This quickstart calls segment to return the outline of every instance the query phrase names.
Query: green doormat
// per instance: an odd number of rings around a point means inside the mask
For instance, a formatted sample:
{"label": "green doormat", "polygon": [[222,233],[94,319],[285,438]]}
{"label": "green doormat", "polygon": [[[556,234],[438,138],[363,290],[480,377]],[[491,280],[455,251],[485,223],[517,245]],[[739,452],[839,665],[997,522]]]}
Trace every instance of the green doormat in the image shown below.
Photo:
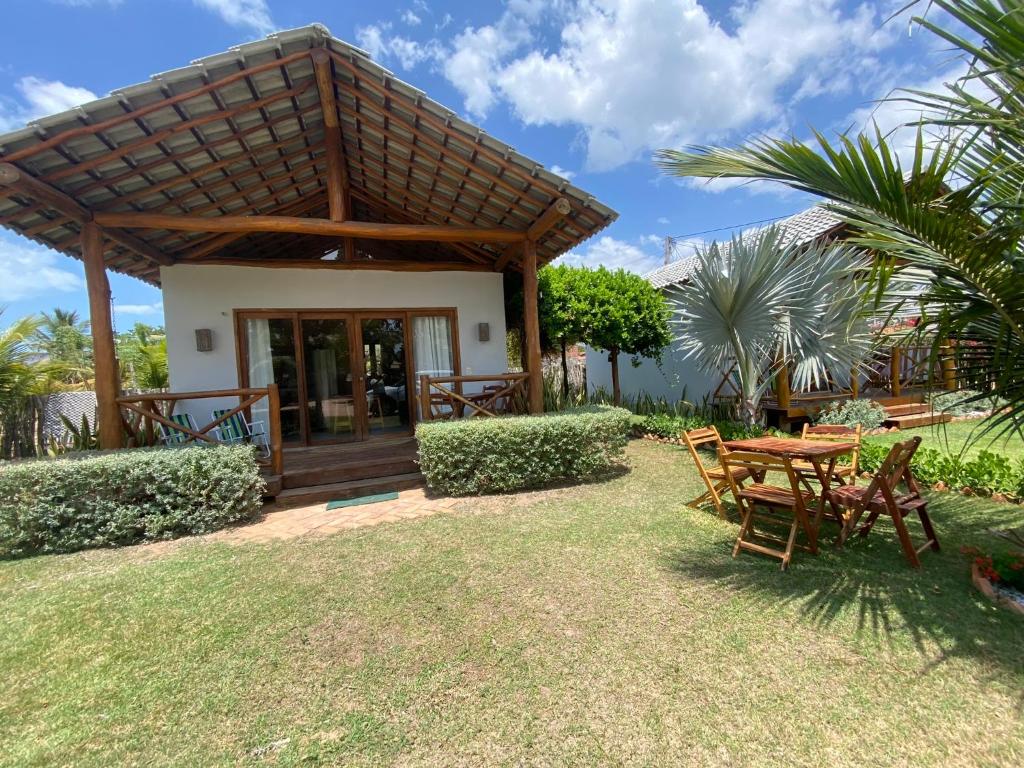
{"label": "green doormat", "polygon": [[348,499],[331,501],[326,506],[326,510],[332,510],[385,501],[395,500],[399,498],[399,493],[394,491]]}

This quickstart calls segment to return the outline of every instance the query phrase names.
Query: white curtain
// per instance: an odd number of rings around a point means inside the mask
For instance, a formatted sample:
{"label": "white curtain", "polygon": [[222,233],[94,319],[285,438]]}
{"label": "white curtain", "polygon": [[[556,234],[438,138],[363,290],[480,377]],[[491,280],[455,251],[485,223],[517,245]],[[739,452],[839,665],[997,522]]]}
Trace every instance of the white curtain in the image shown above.
{"label": "white curtain", "polygon": [[314,382],[317,400],[323,402],[338,394],[337,362],[334,350],[330,349],[313,349]]}
{"label": "white curtain", "polygon": [[[265,318],[246,319],[247,347],[249,374],[249,386],[256,388],[265,387],[275,382],[273,366],[269,321]],[[269,407],[266,399],[262,399],[252,406],[252,416],[254,421],[262,421],[265,428],[269,428]]]}
{"label": "white curtain", "polygon": [[450,320],[449,316],[413,316],[413,337],[415,374],[417,385],[421,375],[438,376],[454,376],[454,360]]}

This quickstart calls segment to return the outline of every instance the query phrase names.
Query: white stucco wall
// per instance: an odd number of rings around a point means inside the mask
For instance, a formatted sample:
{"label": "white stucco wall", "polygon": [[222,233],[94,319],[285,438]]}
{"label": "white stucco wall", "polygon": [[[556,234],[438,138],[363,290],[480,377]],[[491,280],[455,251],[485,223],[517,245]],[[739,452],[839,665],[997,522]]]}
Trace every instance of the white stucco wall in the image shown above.
{"label": "white stucco wall", "polygon": [[[456,308],[458,315],[458,331],[463,375],[499,373],[507,371],[503,286],[501,273],[467,272],[429,272],[417,273],[368,270],[294,269],[221,266],[176,265],[160,269],[168,344],[168,363],[171,391],[195,391],[239,387],[233,309],[353,309]],[[180,408],[191,412],[200,424],[207,422],[212,408],[221,406],[208,399]],[[195,348],[195,329],[208,328],[213,332],[213,352],[198,352]],[[482,322],[490,323],[490,341],[479,342],[477,326]]]}
{"label": "white stucco wall", "polygon": [[[710,397],[721,378],[704,374],[692,360],[684,360],[680,354],[667,347],[660,366],[652,360],[643,358],[639,367],[632,367],[630,356],[620,354],[619,359],[620,386],[623,394],[634,397],[644,392],[656,398],[663,397],[672,403],[684,397],[692,403],[699,404],[705,396]],[[588,387],[592,390],[599,387],[612,392],[611,369],[607,352],[588,347],[586,358]]]}

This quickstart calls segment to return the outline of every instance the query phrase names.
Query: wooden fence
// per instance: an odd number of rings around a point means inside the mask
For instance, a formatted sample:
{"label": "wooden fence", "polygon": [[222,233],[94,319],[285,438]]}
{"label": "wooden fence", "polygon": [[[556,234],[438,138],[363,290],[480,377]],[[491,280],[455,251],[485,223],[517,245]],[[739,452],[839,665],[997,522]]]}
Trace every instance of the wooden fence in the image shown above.
{"label": "wooden fence", "polygon": [[[435,377],[424,375],[420,377],[418,397],[421,421],[482,417],[493,417],[509,413],[521,413],[526,411],[528,373],[504,373],[503,374]],[[463,384],[483,384],[479,392],[463,393]]]}

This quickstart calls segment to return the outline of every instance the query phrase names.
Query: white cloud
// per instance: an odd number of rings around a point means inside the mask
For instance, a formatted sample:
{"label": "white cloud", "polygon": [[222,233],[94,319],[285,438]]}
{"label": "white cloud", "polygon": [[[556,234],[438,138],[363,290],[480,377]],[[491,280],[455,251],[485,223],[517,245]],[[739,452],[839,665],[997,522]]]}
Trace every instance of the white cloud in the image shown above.
{"label": "white cloud", "polygon": [[159,315],[163,315],[163,304],[161,300],[150,304],[115,304],[113,308],[115,314],[143,316]]}
{"label": "white cloud", "polygon": [[391,24],[386,23],[357,28],[356,37],[358,45],[369,53],[373,59],[378,61],[397,60],[403,69],[409,70],[426,61],[440,58],[444,52],[437,41],[420,42],[398,35],[390,35]]}
{"label": "white cloud", "polygon": [[70,86],[60,81],[52,81],[33,76],[26,76],[15,82],[15,88],[21,96],[20,100],[7,100],[0,103],[0,130],[4,131],[17,129],[34,119],[47,115],[58,113],[97,99],[97,95],[88,89],[76,86]]}
{"label": "white cloud", "polygon": [[407,9],[401,14],[401,18],[404,23],[410,26],[418,26],[422,20],[417,14],[410,9]]}
{"label": "white cloud", "polygon": [[638,246],[609,236],[603,236],[598,240],[569,252],[556,261],[576,266],[596,267],[604,266],[612,270],[622,268],[640,274],[646,273],[662,264],[663,257],[645,250]]}
{"label": "white cloud", "polygon": [[565,169],[560,166],[556,164],[551,166],[549,170],[554,174],[560,176],[565,179],[570,180],[576,175],[575,172]]}
{"label": "white cloud", "polygon": [[83,289],[84,283],[79,268],[73,260],[41,246],[5,234],[0,236],[0,302],[18,301],[40,297],[47,297],[54,292],[67,293]]}
{"label": "white cloud", "polygon": [[537,2],[511,4],[496,25],[465,29],[455,39],[443,72],[463,96],[466,111],[482,117],[502,98],[526,124],[579,125],[587,150],[587,167],[605,171],[635,159],[651,149],[727,138],[748,129],[786,120],[785,104],[796,92],[803,98],[867,84],[879,66],[873,55],[893,41],[894,29],[877,30],[882,18],[867,3],[845,13],[838,0],[749,0],[734,6],[732,31],[715,21],[697,0],[575,0],[550,11],[561,25],[559,45],[553,51],[523,50],[534,39],[531,27],[542,13]]}
{"label": "white cloud", "polygon": [[657,219],[657,223],[663,225],[667,225],[671,223],[669,219],[666,217],[662,216]]}
{"label": "white cloud", "polygon": [[262,34],[272,32],[275,28],[266,0],[192,0],[195,5],[218,14],[229,25],[248,28]]}

